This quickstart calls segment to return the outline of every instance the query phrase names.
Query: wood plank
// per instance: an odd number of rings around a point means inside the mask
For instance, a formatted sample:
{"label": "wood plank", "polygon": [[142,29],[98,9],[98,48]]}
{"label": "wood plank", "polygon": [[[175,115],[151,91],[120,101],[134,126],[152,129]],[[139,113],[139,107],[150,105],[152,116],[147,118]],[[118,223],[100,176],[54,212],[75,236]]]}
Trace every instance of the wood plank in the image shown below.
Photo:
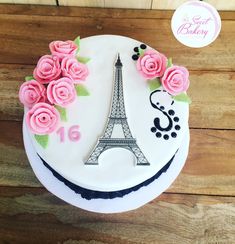
{"label": "wood plank", "polygon": [[[112,0],[59,0],[58,3],[61,6],[77,6],[96,7],[121,8],[144,9],[150,9],[151,6],[154,9],[165,9],[163,10],[175,9],[187,0],[147,0],[148,1],[138,0],[139,1],[133,0],[120,1]],[[56,5],[56,0],[0,0],[0,3],[21,4],[25,4],[46,5]],[[220,0],[208,0],[207,2],[214,6],[217,10],[235,10],[235,0],[230,0],[229,2],[225,2]]]}
{"label": "wood plank", "polygon": [[232,11],[230,10],[235,10],[235,0],[226,1],[225,3],[225,1],[215,0],[209,0],[208,3],[209,3],[215,7],[216,9],[221,10],[227,10]]}
{"label": "wood plank", "polygon": [[[130,19],[136,19],[134,18],[143,19],[171,19],[172,15],[173,15],[173,11],[167,10],[163,11],[159,10],[149,10],[121,9],[99,8],[99,9],[80,7],[68,7],[70,6],[63,7],[47,6],[25,5],[17,5],[5,4],[0,6],[0,14],[26,15],[57,16],[77,17],[94,18],[112,18],[123,19],[121,18]],[[235,11],[220,11],[220,15],[223,20],[235,20]]]}
{"label": "wood plank", "polygon": [[[187,193],[201,194],[222,195],[226,195],[235,196],[235,166],[235,131],[201,130],[195,129],[191,129],[191,139],[189,156],[182,172],[172,186],[167,190],[168,192]],[[23,148],[21,129],[22,127],[21,122],[14,122],[0,121],[0,162],[1,166],[0,177],[0,186],[26,186],[41,187],[41,185],[36,178],[29,164]]]}
{"label": "wood plank", "polygon": [[[235,93],[235,72],[209,72],[191,71],[190,76],[191,84],[189,90],[189,94],[194,102],[190,106],[190,127],[195,128],[212,128],[235,129],[235,102],[233,98]],[[34,66],[26,65],[0,65],[0,120],[14,120],[21,121],[23,114],[23,108],[18,99],[18,93],[20,85],[23,83],[25,76],[32,74]]]}
{"label": "wood plank", "polygon": [[190,135],[191,136],[189,153],[187,161],[180,175],[179,176],[167,192],[176,192],[198,194],[208,194],[217,195],[217,193],[224,195],[235,195],[235,131],[229,130],[225,131],[221,130],[196,130],[190,129]]}
{"label": "wood plank", "polygon": [[[234,198],[228,197],[219,197],[199,196],[172,194],[162,194],[160,197],[141,208],[130,212],[119,214],[108,214],[110,215],[92,213],[70,206],[44,190],[36,189],[0,187],[0,242],[6,243],[79,243],[109,243],[182,243],[186,244],[191,243],[221,243],[232,244],[234,240],[235,204]],[[35,233],[40,233],[40,237],[35,238]]]}
{"label": "wood plank", "polygon": [[188,48],[182,45],[174,38],[170,28],[170,21],[165,19],[147,19],[143,20],[135,19],[109,19],[104,18],[100,19],[90,18],[65,17],[47,16],[47,18],[41,16],[7,15],[0,15],[0,21],[1,25],[0,34],[1,42],[0,59],[0,63],[9,63],[30,64],[35,63],[41,55],[48,52],[48,43],[53,40],[58,39],[74,39],[78,34],[83,37],[100,34],[119,34],[141,40],[146,43],[164,53],[168,56],[174,57],[175,61],[183,65],[187,65],[188,69],[199,70],[217,70],[235,71],[235,44],[234,46],[235,32],[230,31],[234,25],[234,21],[224,21],[222,30],[220,36],[214,43],[207,47],[199,49]]}
{"label": "wood plank", "polygon": [[190,117],[189,121],[190,127],[197,128],[210,128],[231,129],[235,129],[235,102],[233,98],[235,93],[235,72],[216,72],[190,71],[190,87],[188,92],[191,97],[193,102],[190,106]]}
{"label": "wood plank", "polygon": [[4,122],[0,122],[0,163],[1,167],[0,176],[0,185],[4,185],[15,186],[19,185],[19,181],[21,186],[32,186],[37,187],[41,186],[41,185],[33,173],[24,150],[22,132],[22,123]]}
{"label": "wood plank", "polygon": [[33,70],[33,66],[13,65],[0,65],[0,100],[1,101],[0,106],[0,120],[20,120],[21,122],[23,115],[23,108],[19,100],[18,94],[20,86],[24,81],[24,77],[28,75],[26,74],[31,74]]}
{"label": "wood plank", "polygon": [[[153,18],[157,19],[162,18],[171,18],[173,11],[143,10],[139,10],[131,9],[133,10],[125,9],[117,9],[103,8],[95,9],[93,8],[61,6],[57,7],[50,6],[44,7],[46,6],[24,5],[9,5],[5,4],[0,6],[0,14],[19,15],[32,15],[55,16],[79,17],[96,18],[119,18],[117,19],[124,18],[140,18],[138,19],[147,18]],[[234,12],[230,12],[230,15],[234,17],[235,20],[235,16]],[[224,12],[223,14],[226,19],[227,13],[226,11],[226,16]]]}
{"label": "wood plank", "polygon": [[73,6],[92,7],[96,7],[115,8],[123,8],[142,9],[149,9],[151,8],[152,0],[144,0],[146,1],[140,0],[128,0],[124,1],[108,0],[91,0],[93,1],[87,0],[78,0],[80,1],[74,0],[59,0],[59,5],[62,6]]}
{"label": "wood plank", "polygon": [[106,0],[58,0],[59,7],[60,6],[72,6],[89,7],[104,7],[105,1]]}
{"label": "wood plank", "polygon": [[168,9],[173,10],[175,9],[185,2],[187,1],[185,0],[163,0],[165,1],[159,0],[153,0],[152,5],[152,9],[155,9],[168,10]]}
{"label": "wood plank", "polygon": [[122,8],[139,9],[150,9],[152,4],[152,0],[144,0],[146,1],[140,0],[127,0],[123,1],[109,0],[105,0],[105,7],[108,8]]}
{"label": "wood plank", "polygon": [[43,5],[56,5],[56,0],[0,0],[0,3],[4,3],[19,4],[28,4]]}
{"label": "wood plank", "polygon": [[[153,0],[152,7],[154,9],[168,9],[166,10],[172,9],[170,10],[175,9],[188,0]],[[226,1],[216,0],[207,0],[206,2],[210,4],[216,8],[218,10],[235,10],[235,0]]]}

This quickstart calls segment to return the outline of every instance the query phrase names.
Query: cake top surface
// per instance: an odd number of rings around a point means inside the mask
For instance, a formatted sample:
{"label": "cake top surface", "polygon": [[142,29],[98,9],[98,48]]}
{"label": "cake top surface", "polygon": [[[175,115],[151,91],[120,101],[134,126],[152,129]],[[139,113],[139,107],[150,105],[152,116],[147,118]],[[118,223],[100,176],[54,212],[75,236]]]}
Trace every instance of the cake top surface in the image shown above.
{"label": "cake top surface", "polygon": [[[49,44],[53,56],[48,55],[46,65],[42,63],[37,65],[38,70],[34,71],[33,78],[41,84],[46,82],[38,67],[48,70],[51,66],[55,67],[52,79],[47,85],[35,85],[42,95],[37,104],[25,109],[25,116],[24,121],[28,126],[28,130],[34,147],[38,154],[54,169],[64,177],[74,183],[89,189],[107,191],[112,191],[131,187],[151,177],[167,163],[177,151],[180,146],[188,126],[188,119],[189,107],[187,103],[178,100],[185,100],[184,91],[188,88],[187,71],[184,67],[172,65],[172,61],[150,47],[136,40],[126,37],[110,35],[102,35],[79,39],[78,66],[73,56],[62,56],[55,53],[61,48],[58,43]],[[32,118],[38,111],[43,113],[47,109],[52,119],[50,126],[43,126],[39,128],[42,133],[36,135],[38,117]],[[85,165],[98,145],[102,147],[98,159],[98,165]],[[150,165],[136,165],[141,161],[133,151],[137,147]],[[76,47],[71,43],[65,43],[70,47],[71,55],[77,55]],[[59,65],[62,70],[59,75]],[[115,93],[118,99],[115,103]],[[71,79],[74,80],[71,86]]]}

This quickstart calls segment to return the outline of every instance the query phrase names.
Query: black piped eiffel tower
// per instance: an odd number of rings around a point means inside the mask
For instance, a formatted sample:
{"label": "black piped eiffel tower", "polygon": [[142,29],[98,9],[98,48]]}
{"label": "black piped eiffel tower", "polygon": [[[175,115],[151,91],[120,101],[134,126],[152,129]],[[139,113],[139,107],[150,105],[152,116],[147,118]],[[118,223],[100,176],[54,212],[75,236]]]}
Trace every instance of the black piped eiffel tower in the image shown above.
{"label": "black piped eiffel tower", "polygon": [[[128,149],[130,151],[135,155],[136,161],[136,165],[151,165],[147,160],[137,144],[136,139],[132,136],[127,120],[125,111],[123,91],[122,76],[122,63],[118,54],[118,58],[115,64],[116,69],[115,74],[115,78],[114,87],[111,110],[105,132],[102,137],[98,139],[98,142],[94,149],[85,163],[87,165],[98,165],[98,158],[105,150],[116,147]],[[113,129],[115,125],[121,125],[123,133],[123,138],[112,138]]]}

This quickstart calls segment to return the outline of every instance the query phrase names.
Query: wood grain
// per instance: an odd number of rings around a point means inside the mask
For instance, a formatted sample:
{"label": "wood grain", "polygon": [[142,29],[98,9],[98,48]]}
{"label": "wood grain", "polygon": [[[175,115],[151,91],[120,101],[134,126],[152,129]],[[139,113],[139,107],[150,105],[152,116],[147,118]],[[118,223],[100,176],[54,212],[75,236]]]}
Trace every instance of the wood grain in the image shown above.
{"label": "wood grain", "polygon": [[22,123],[0,122],[0,164],[0,185],[4,185],[15,186],[20,185],[17,183],[21,182],[20,186],[41,186],[41,185],[34,175],[30,166],[28,162],[27,156],[26,156],[23,144],[22,127]]}
{"label": "wood grain", "polygon": [[[218,128],[235,129],[235,102],[232,95],[235,94],[235,72],[210,72],[206,71],[202,72],[198,71],[190,71],[190,77],[191,83],[189,93],[193,101],[190,107],[190,127],[195,128]],[[22,121],[23,108],[18,99],[18,91],[20,86],[23,82],[25,76],[32,74],[34,66],[26,65],[0,65],[0,120],[13,120]]]}
{"label": "wood grain", "polygon": [[216,9],[221,10],[235,10],[235,0],[226,1],[225,3],[225,1],[215,0],[209,0],[208,3],[209,3],[215,7]]}
{"label": "wood grain", "polygon": [[235,89],[235,72],[223,72],[191,71],[190,74],[190,87],[188,92],[191,97],[193,102],[190,106],[190,116],[189,123],[190,127],[197,128],[212,128],[231,129],[235,129],[235,103],[234,99]]}
{"label": "wood grain", "polygon": [[[144,9],[160,9],[169,10],[175,9],[185,2],[187,0],[127,0],[123,1],[109,0],[58,0],[59,6],[78,6],[95,7],[118,8]],[[56,5],[56,0],[0,0],[0,3],[21,4],[31,4],[40,5],[42,4],[47,5]],[[214,6],[217,10],[235,10],[235,0],[226,1],[216,0],[208,0],[207,2]]]}
{"label": "wood grain", "polygon": [[[221,195],[235,195],[235,143],[235,131],[202,130],[192,129],[191,132],[191,139],[189,156],[186,164],[183,170],[177,179],[168,191],[169,192],[202,194]],[[0,121],[0,162],[1,166],[0,177],[0,185],[5,186],[27,186],[40,187],[41,185],[36,178],[29,164],[23,148],[21,128],[22,127],[21,122],[16,122]]]}
{"label": "wood grain", "polygon": [[144,0],[146,1],[140,0],[130,0],[126,1],[106,0],[78,0],[80,1],[74,0],[59,0],[59,5],[62,6],[71,6],[90,7],[96,7],[115,8],[124,8],[143,9],[149,9],[151,8],[152,0]]}
{"label": "wood grain", "polygon": [[165,1],[159,0],[153,0],[152,3],[152,9],[159,9],[163,10],[170,9],[172,10],[175,9],[185,2],[187,1],[185,0],[169,0]]}
{"label": "wood grain", "polygon": [[164,53],[168,56],[174,57],[175,62],[186,66],[190,69],[197,70],[217,70],[235,71],[235,46],[233,42],[235,38],[235,32],[229,31],[233,29],[234,21],[223,21],[223,27],[220,35],[216,41],[209,46],[202,49],[194,49],[183,46],[174,38],[170,28],[170,20],[164,19],[147,19],[143,20],[133,19],[119,19],[99,18],[89,18],[46,16],[47,18],[42,16],[8,15],[0,15],[0,36],[1,40],[0,59],[0,63],[35,64],[39,57],[43,54],[48,52],[48,43],[53,40],[58,39],[73,39],[78,35],[84,37],[93,35],[110,33],[111,34],[119,34],[131,37],[147,43],[154,48]]}
{"label": "wood grain", "polygon": [[6,3],[21,4],[30,4],[45,5],[56,5],[56,0],[0,0],[0,3]]}
{"label": "wood grain", "polygon": [[28,74],[32,74],[33,68],[33,67],[24,66],[20,65],[9,65],[5,66],[0,64],[0,98],[1,103],[0,104],[0,120],[22,120],[23,114],[23,108],[19,100],[18,94],[20,86],[23,82],[24,81],[24,77]]}
{"label": "wood grain", "polygon": [[[175,9],[188,0],[153,0],[152,4],[152,8],[155,9]],[[206,2],[210,4],[216,8],[218,10],[235,10],[235,0],[226,1],[216,0],[207,0]]]}
{"label": "wood grain", "polygon": [[[186,243],[213,243],[232,244],[234,240],[235,214],[235,205],[234,198],[226,197],[219,197],[199,196],[172,194],[163,194],[158,198],[141,208],[127,213],[106,215],[87,212],[68,205],[49,193],[42,189],[0,187],[0,240],[4,243],[77,243],[76,241],[84,241],[78,243]],[[35,233],[40,233],[40,236],[35,237]]]}
{"label": "wood grain", "polygon": [[220,195],[223,191],[224,195],[229,195],[234,196],[235,192],[235,130],[196,130],[190,129],[190,135],[191,136],[189,153],[187,161],[181,173],[168,191],[169,192],[175,192],[188,193]]}
{"label": "wood grain", "polygon": [[72,6],[89,7],[105,7],[105,0],[59,0],[58,2],[59,6]]}
{"label": "wood grain", "polygon": [[140,0],[128,0],[123,1],[109,0],[105,0],[105,7],[108,8],[122,8],[139,9],[150,9],[152,4],[152,0],[144,0],[146,1]]}
{"label": "wood grain", "polygon": [[[75,7],[66,6],[61,7],[53,6],[24,5],[17,5],[5,4],[0,6],[0,14],[26,15],[54,16],[80,17],[91,18],[108,18],[123,19],[121,18],[130,19],[171,19],[172,16],[174,11],[168,10],[163,11],[159,10],[123,9],[119,9],[101,8],[97,9],[84,7]],[[235,11],[220,11],[220,15],[223,20],[235,20]]]}
{"label": "wood grain", "polygon": [[[147,18],[152,18],[156,19],[163,18],[170,18],[174,12],[170,11],[163,11],[153,10],[149,11],[145,10],[125,9],[110,9],[100,8],[94,11],[94,8],[76,7],[71,7],[67,6],[59,7],[47,6],[47,7],[31,5],[15,5],[5,4],[0,6],[0,14],[29,15],[57,16],[77,17],[98,18],[136,18],[140,19]],[[230,18],[231,20],[231,17],[235,18],[234,12],[229,12]],[[223,17],[227,19],[227,13],[221,13]]]}

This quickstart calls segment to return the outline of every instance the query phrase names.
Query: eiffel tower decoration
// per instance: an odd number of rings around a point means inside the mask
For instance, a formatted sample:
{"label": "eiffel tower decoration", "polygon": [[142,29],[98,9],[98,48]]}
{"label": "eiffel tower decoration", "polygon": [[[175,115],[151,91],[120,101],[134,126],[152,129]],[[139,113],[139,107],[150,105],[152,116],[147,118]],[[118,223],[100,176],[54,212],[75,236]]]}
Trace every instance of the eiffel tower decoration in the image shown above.
{"label": "eiffel tower decoration", "polygon": [[[94,149],[85,163],[87,165],[98,165],[98,159],[101,154],[106,150],[112,148],[118,147],[127,149],[133,153],[136,159],[136,165],[151,165],[147,160],[137,144],[136,139],[132,136],[127,120],[125,111],[123,91],[122,76],[122,64],[118,53],[118,58],[115,64],[116,69],[115,74],[115,78],[114,87],[111,110],[105,132],[102,137],[98,139],[98,142]],[[123,134],[123,138],[112,138],[113,129],[115,125],[121,125]]]}

